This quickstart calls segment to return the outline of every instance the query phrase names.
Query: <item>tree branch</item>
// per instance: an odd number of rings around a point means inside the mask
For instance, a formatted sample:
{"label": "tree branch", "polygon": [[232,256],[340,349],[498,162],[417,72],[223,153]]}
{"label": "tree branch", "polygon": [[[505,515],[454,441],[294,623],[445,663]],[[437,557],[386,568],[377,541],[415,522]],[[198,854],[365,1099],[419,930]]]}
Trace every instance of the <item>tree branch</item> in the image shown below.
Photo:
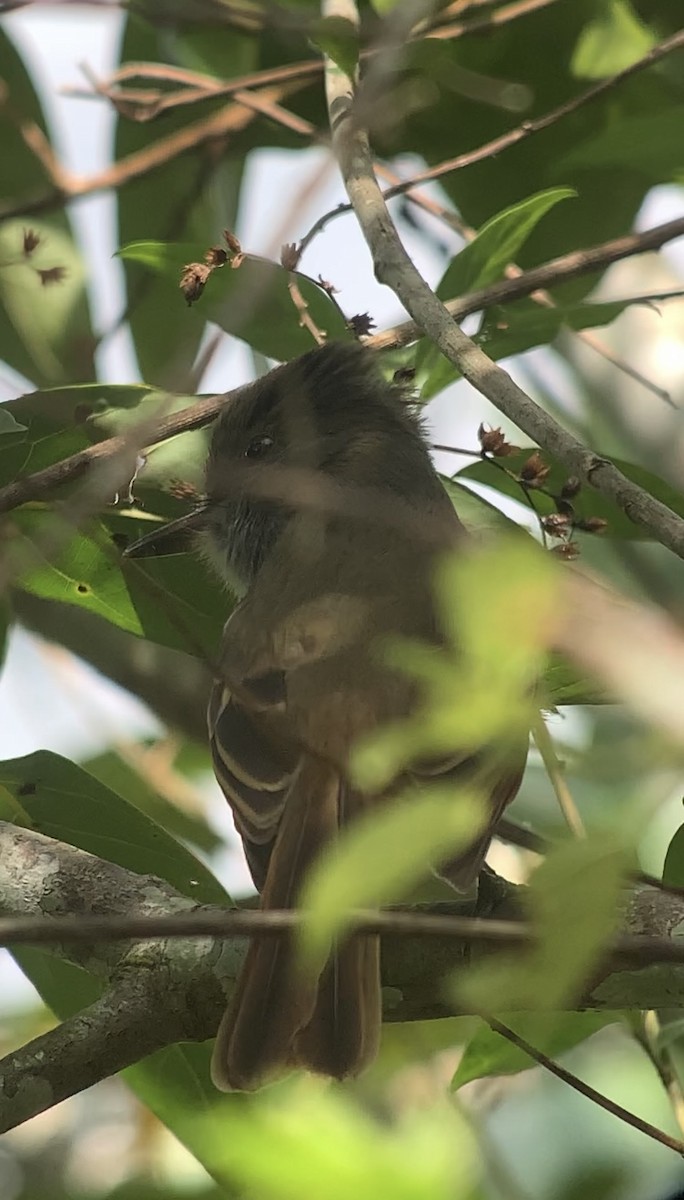
{"label": "tree branch", "polygon": [[[684,521],[665,505],[626,478],[612,463],[591,451],[557,423],[537,404],[457,326],[451,315],[420,274],[401,243],[374,174],[367,132],[356,123],[352,82],[332,60],[327,60],[326,81],[333,146],[351,203],[369,247],[378,280],[390,287],[415,321],[461,374],[536,443],[558,458],[570,472],[616,502],[626,515],[679,557],[684,558]],[[354,0],[324,0],[323,14],[359,23]]]}
{"label": "tree branch", "polygon": [[[495,304],[512,300],[601,268],[626,257],[655,249],[684,234],[684,218],[676,218],[650,230],[618,238],[584,250],[574,252],[522,273],[516,279],[506,279],[447,302],[443,307],[453,322]],[[18,479],[0,489],[0,513],[10,511],[21,504],[41,498],[62,485],[82,477],[96,464],[122,455],[122,486],[130,469],[129,459],[133,450],[130,433],[127,440],[120,436],[103,440],[42,470]],[[135,447],[135,455],[146,445],[157,444],[185,432],[203,427],[215,419],[233,393],[225,393],[203,399],[155,423],[147,423]],[[610,465],[603,459],[598,459],[567,433],[515,386],[501,369],[491,364],[494,370],[508,382],[514,393],[508,401],[510,413],[517,414],[516,395],[521,395],[532,412],[538,437],[530,436],[549,451],[563,457],[554,445],[559,434],[571,456],[581,452],[590,466],[596,461],[606,470]],[[415,321],[409,321],[367,338],[365,344],[372,349],[378,350],[406,345],[422,336],[423,326]],[[629,482],[613,467],[607,484],[602,487],[590,477],[586,481],[604,492],[618,481]],[[646,494],[629,483],[628,504]],[[525,430],[524,421],[513,414],[511,418]],[[479,351],[480,358],[490,364],[489,359]],[[494,396],[484,391],[495,404]],[[571,465],[572,474],[579,472]]]}
{"label": "tree branch", "polygon": [[[245,953],[244,936],[260,926],[293,927],[298,914],[267,914],[199,906],[156,877],[139,875],[30,830],[0,822],[0,908],[5,936],[10,928],[46,943],[58,934],[66,940],[51,947],[54,953],[105,981],[106,993],[86,1010],[0,1062],[0,1129],[10,1128],[85,1087],[165,1046],[180,1041],[200,1041],[213,1037]],[[454,1009],[442,996],[444,978],[492,953],[496,943],[505,948],[529,940],[529,930],[518,921],[523,890],[492,875],[484,875],[476,919],[452,916],[458,904],[371,915],[366,924],[383,932],[383,985],[391,990],[385,1020],[409,1021],[448,1016]],[[593,976],[590,993],[582,999],[583,1008],[672,1007],[680,1003],[684,988],[684,950],[676,938],[682,915],[681,899],[640,887],[630,894],[624,913],[624,938],[616,945],[620,955]],[[142,931],[157,933],[153,941],[120,941]],[[117,923],[118,941],[105,940]]]}
{"label": "tree branch", "polygon": [[[638,233],[633,233],[560,256],[545,263],[457,298],[445,302],[444,306],[454,320],[460,322],[467,316],[498,304],[503,304],[528,296],[541,289],[549,289],[576,278],[604,269],[616,262],[635,255],[659,249],[668,242],[684,236],[684,216]],[[409,344],[421,336],[422,328],[414,322],[408,321],[374,335],[365,343],[377,350],[396,348]]]}
{"label": "tree branch", "polygon": [[502,1036],[546,1070],[609,1113],[664,1146],[684,1157],[684,1142],[670,1135],[616,1103],[529,1043],[509,1027],[494,1018],[484,1017],[492,1030]]}

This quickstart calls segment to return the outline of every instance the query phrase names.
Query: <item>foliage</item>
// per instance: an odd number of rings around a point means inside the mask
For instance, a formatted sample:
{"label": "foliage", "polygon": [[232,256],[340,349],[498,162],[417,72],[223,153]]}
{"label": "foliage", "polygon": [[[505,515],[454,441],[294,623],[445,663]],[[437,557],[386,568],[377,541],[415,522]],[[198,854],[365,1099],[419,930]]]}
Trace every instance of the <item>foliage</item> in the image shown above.
{"label": "foliage", "polygon": [[[210,670],[233,599],[196,554],[126,562],[119,551],[158,523],[181,516],[201,489],[208,434],[200,428],[154,445],[155,424],[198,403],[207,346],[217,331],[243,342],[258,368],[302,353],[316,334],[333,340],[373,334],[357,296],[335,296],[336,268],[347,252],[341,222],[323,280],[309,268],[308,245],[272,246],[283,215],[276,201],[269,258],[233,235],[250,200],[250,173],[258,156],[285,149],[303,182],[290,215],[308,198],[303,153],[327,126],[321,56],[350,73],[390,36],[399,10],[384,1],[363,7],[361,30],[306,3],[236,7],[214,0],[135,0],[126,7],[117,78],[108,94],[115,116],[117,262],[126,290],[121,318],[134,348],[141,379],[117,386],[103,378],[96,350],[103,336],[89,310],[87,250],[66,201],[68,192],[47,151],[55,143],[39,80],[8,32],[0,32],[4,100],[0,108],[0,360],[19,383],[0,410],[0,489],[118,437],[142,454],[127,492],[76,474],[4,517],[0,662],[21,610],[87,613],[78,654],[91,661],[94,627],[143,701],[190,656]],[[210,1082],[207,1044],[178,1043],[130,1066],[122,1075],[129,1090],[184,1146],[214,1182],[188,1183],[187,1196],[335,1197],[472,1200],[521,1190],[508,1172],[514,1151],[491,1149],[487,1118],[461,1104],[460,1089],[475,1081],[520,1074],[532,1062],[485,1022],[492,1012],[544,1054],[560,1057],[591,1038],[592,1054],[634,1030],[670,1083],[684,1080],[681,1019],[662,1017],[660,1041],[648,1042],[634,1012],[575,1012],[613,934],[652,812],[680,793],[681,752],[619,709],[583,659],[551,651],[562,601],[564,558],[575,558],[632,597],[681,612],[680,565],[648,537],[628,506],[579,483],[552,444],[538,450],[515,432],[471,424],[465,461],[443,483],[480,550],[444,564],[435,585],[450,650],[438,656],[419,645],[387,645],[382,652],[419,683],[423,701],[412,720],[387,728],[357,749],[355,778],[378,790],[412,761],[513,737],[543,710],[561,709],[565,724],[554,721],[560,772],[586,825],[586,839],[560,838],[534,873],[524,901],[535,945],[484,961],[444,982],[444,995],[425,1002],[482,1016],[389,1028],[378,1064],[365,1080],[342,1087],[291,1078],[253,1098],[217,1095]],[[677,29],[675,7],[666,0],[575,0],[511,10],[487,5],[438,7],[407,43],[368,115],[378,161],[403,169],[417,155],[430,168],[511,133],[510,144],[440,176],[444,243],[406,197],[392,210],[411,248],[437,259],[435,294],[451,302],[529,268],[628,234],[655,186],[683,184],[681,150],[684,97],[680,55],[631,72],[574,107],[579,93],[629,68]],[[225,845],[206,804],[209,752],[185,729],[155,743],[108,747],[82,764],[45,750],[0,762],[0,818],[84,849],[142,875],[157,875],[201,903],[228,901],[209,858]],[[619,300],[602,292],[606,262],[587,272],[551,278],[545,292],[482,305],[472,335],[495,361],[537,352],[514,363],[540,405],[653,498],[682,518],[681,437],[651,389],[647,417],[633,420],[621,402],[622,374],[600,381],[576,351],[580,330],[618,331],[652,283]],[[427,865],[470,842],[484,820],[477,777],[456,789],[433,785],[371,813],[321,859],[308,884],[303,949],[318,956],[345,927],[351,910],[428,896]],[[86,1008],[102,992],[102,981],[42,950],[23,947],[14,958],[60,1020]],[[530,1184],[529,1196],[628,1196],[630,1180],[606,1159],[578,1161],[577,1172]],[[456,381],[459,373],[425,337],[385,355],[385,370],[409,367],[425,406]],[[534,750],[511,816],[540,834],[560,835],[551,781]],[[159,1200],[170,1194],[156,1179],[130,1177],[103,1194],[122,1200]],[[669,829],[665,880],[684,886],[684,830]],[[645,1105],[654,1121],[667,1122],[666,1100],[654,1073]],[[178,290],[181,274],[189,271],[197,294]],[[22,1200],[42,1194],[28,1172]],[[669,1180],[665,1150],[653,1169]],[[534,863],[523,853],[517,866],[527,877]],[[54,1200],[66,1200],[66,1186],[54,1179]],[[672,672],[664,639],[661,668]]]}

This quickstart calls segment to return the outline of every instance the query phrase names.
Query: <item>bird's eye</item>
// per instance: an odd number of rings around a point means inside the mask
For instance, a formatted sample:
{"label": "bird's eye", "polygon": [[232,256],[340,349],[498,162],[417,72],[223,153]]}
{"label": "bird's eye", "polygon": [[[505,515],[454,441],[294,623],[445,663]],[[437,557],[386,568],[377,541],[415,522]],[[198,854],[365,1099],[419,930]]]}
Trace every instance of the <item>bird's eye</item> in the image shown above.
{"label": "bird's eye", "polygon": [[274,446],[274,439],[268,435],[263,434],[255,437],[250,441],[245,451],[245,456],[249,458],[254,458],[262,456],[267,453]]}

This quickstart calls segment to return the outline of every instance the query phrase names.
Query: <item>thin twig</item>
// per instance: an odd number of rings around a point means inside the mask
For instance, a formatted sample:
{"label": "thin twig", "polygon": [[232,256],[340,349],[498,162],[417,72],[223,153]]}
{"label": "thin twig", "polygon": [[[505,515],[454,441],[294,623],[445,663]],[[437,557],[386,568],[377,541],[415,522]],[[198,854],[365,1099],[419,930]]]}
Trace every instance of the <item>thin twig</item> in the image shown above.
{"label": "thin twig", "polygon": [[634,1035],[654,1067],[669,1098],[673,1113],[681,1132],[684,1133],[684,1097],[679,1077],[667,1047],[659,1047],[658,1042],[662,1026],[658,1013],[654,1010],[648,1010],[642,1014],[639,1022],[640,1028],[635,1029]]}
{"label": "thin twig", "polygon": [[484,1019],[491,1029],[510,1042],[549,1072],[614,1116],[684,1158],[684,1142],[666,1133],[610,1099],[557,1063],[532,1045],[507,1026],[494,1018],[486,1016]]}
{"label": "thin twig", "polygon": [[[229,910],[225,912],[198,909],[193,911],[146,916],[78,914],[73,916],[39,917],[0,917],[0,946],[67,944],[204,937],[249,938],[262,934],[281,935],[306,926],[309,916],[298,910]],[[348,915],[349,927],[355,930],[393,937],[454,939],[476,944],[510,946],[529,946],[535,943],[534,931],[521,922],[400,909],[383,911],[351,910]],[[606,947],[604,961],[638,969],[658,963],[684,964],[684,945],[665,936],[620,935]]]}
{"label": "thin twig", "polygon": [[[111,188],[118,188],[209,142],[242,132],[255,118],[255,112],[243,103],[233,101],[217,112],[185,126],[181,129],[106,167],[103,171],[84,179],[59,169],[59,175],[52,171],[52,190],[39,196],[17,201],[11,199],[0,205],[0,220],[46,211],[77,199]],[[264,89],[261,95],[262,100],[277,102],[298,88],[299,84],[285,84]]]}
{"label": "thin twig", "polygon": [[586,838],[586,829],[569,788],[547,727],[541,714],[537,714],[533,724],[532,735],[541,757],[545,769],[553,788],[560,809],[568,827],[576,838]]}
{"label": "thin twig", "polygon": [[[631,255],[656,248],[677,237],[684,235],[684,218],[679,218],[641,233],[629,235],[583,251],[578,251],[522,274],[516,280],[504,280],[447,303],[445,307],[457,320],[501,301],[530,293],[538,287],[541,278],[547,286],[555,280],[567,279]],[[23,503],[41,498],[56,488],[83,475],[91,465],[121,451],[122,444],[119,438],[109,438],[93,445],[50,466],[0,488],[0,513],[9,511]],[[159,422],[149,431],[147,445],[156,444],[183,433],[203,427],[215,419],[230,397],[229,393],[202,399]],[[407,344],[421,335],[421,328],[413,320],[366,338],[364,343],[374,351]],[[535,405],[535,416],[540,417],[543,434],[550,428],[552,439],[560,428]],[[629,502],[641,495],[641,490],[630,484]],[[581,445],[567,434],[562,435],[575,451]]]}

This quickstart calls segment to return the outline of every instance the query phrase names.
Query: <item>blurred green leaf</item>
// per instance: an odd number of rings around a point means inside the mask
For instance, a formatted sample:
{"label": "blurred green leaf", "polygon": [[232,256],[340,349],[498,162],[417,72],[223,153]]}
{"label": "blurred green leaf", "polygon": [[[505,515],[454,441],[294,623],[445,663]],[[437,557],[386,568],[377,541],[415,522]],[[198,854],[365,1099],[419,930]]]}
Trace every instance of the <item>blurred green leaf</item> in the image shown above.
{"label": "blurred green leaf", "polygon": [[[344,318],[329,295],[315,282],[296,272],[290,272],[274,262],[247,255],[239,268],[234,270],[228,264],[213,272],[200,299],[187,314],[188,321],[201,317],[213,321],[227,332],[242,339],[259,352],[270,358],[286,361],[312,348],[311,334],[300,323],[299,314],[288,289],[291,278],[295,280],[309,313],[318,328],[323,330],[331,341],[352,338]],[[179,245],[156,242],[137,242],[124,247],[118,252],[123,259],[143,264],[169,282],[167,304],[183,304],[178,285],[184,264],[202,259],[204,249],[196,244]]]}
{"label": "blurred green leaf", "polygon": [[653,30],[640,20],[629,0],[601,0],[597,5],[597,13],[584,27],[575,47],[571,61],[571,69],[578,78],[598,79],[618,73],[646,54],[657,40]]}
{"label": "blurred green leaf", "polygon": [[155,874],[198,902],[225,903],[226,894],[212,874],[183,846],[121,796],[102,784],[85,770],[65,758],[48,751],[40,751],[22,758],[0,762],[0,781],[15,804],[7,805],[0,792],[0,813],[5,820],[17,822],[17,804],[25,815],[24,822],[32,829],[82,849],[140,874]]}
{"label": "blurred green leaf", "polygon": [[555,706],[576,705],[593,705],[606,703],[606,693],[591,679],[578,673],[578,669],[557,655],[551,655],[547,664],[543,678],[542,702],[544,706],[548,704]]}
{"label": "blurred green leaf", "polygon": [[451,555],[441,563],[435,581],[438,618],[449,649],[396,639],[385,648],[385,659],[398,670],[415,677],[422,686],[422,702],[409,718],[389,723],[360,742],[354,753],[353,773],[360,786],[378,791],[387,786],[401,769],[418,760],[460,753],[465,758],[489,746],[520,745],[533,717],[532,689],[543,671],[546,653],[544,641],[555,606],[555,565],[529,537],[506,537],[469,555]]}
{"label": "blurred green leaf", "polygon": [[618,831],[593,833],[588,839],[575,840],[553,847],[533,875],[525,901],[535,942],[529,949],[482,964],[453,984],[460,1002],[479,1012],[494,1013],[504,1011],[565,1009],[578,1000],[610,937],[614,935],[619,925],[619,901],[624,878],[632,863],[632,855]]}
{"label": "blurred green leaf", "polygon": [[[499,1013],[499,1020],[548,1057],[555,1057],[565,1052],[606,1026],[623,1020],[620,1013],[578,1012],[554,1013],[537,1012],[533,1013]],[[533,1068],[537,1064],[515,1045],[483,1023],[466,1047],[452,1082],[452,1088],[457,1089],[475,1079],[506,1075]]]}
{"label": "blurred green leaf", "polygon": [[[454,1105],[432,1104],[427,1108],[409,1107],[395,1120],[377,1120],[345,1091],[321,1086],[320,1080],[300,1079],[266,1090],[230,1115],[230,1137],[222,1136],[217,1149],[225,1172],[242,1195],[258,1196],[260,1200],[300,1200],[304,1197],[323,1197],[328,1200],[462,1200],[476,1200],[480,1173],[479,1156],[474,1134]],[[204,1135],[208,1139],[214,1135],[210,1126]]]}
{"label": "blurred green leaf", "polygon": [[302,943],[305,954],[313,959],[325,958],[330,941],[349,924],[349,911],[354,908],[377,907],[390,902],[400,902],[428,871],[431,863],[443,861],[474,841],[485,820],[484,804],[476,794],[451,784],[441,786],[433,784],[375,808],[353,823],[342,838],[316,860],[303,889],[301,904],[307,915],[302,931]]}
{"label": "blurred green leaf", "polygon": [[[154,171],[144,172],[116,192],[120,244],[151,238],[197,241],[204,252],[225,226],[234,227],[245,157],[235,146],[237,131],[223,142],[199,145],[184,155],[168,155]],[[142,377],[155,385],[180,391],[184,389],[206,328],[207,313],[199,313],[191,320],[176,284],[171,289],[166,281],[140,269],[135,263],[124,262],[128,320]],[[227,79],[258,66],[258,41],[236,28],[223,31],[189,28],[190,12],[186,3],[175,4],[176,15],[169,3],[162,5],[155,0],[145,7],[151,23],[129,14],[121,41],[120,63],[140,62],[168,64]],[[115,138],[116,159],[149,152],[151,146],[172,136],[233,101],[229,98],[209,99],[202,104],[165,112],[157,123],[132,121],[124,110],[118,117]],[[214,4],[215,13],[226,14],[223,5]],[[256,119],[245,111],[248,125]],[[152,28],[156,18],[161,20],[158,29]]]}
{"label": "blurred green leaf", "polygon": [[574,188],[556,187],[533,195],[507,208],[490,219],[481,227],[473,241],[469,243],[452,259],[437,288],[437,293],[441,299],[446,300],[458,297],[485,286],[501,277],[507,266],[515,261],[519,251],[536,225],[547,212],[562,200],[577,196]]}
{"label": "blurred green leaf", "polygon": [[[41,241],[28,258],[23,251],[26,220],[12,218],[4,221],[0,230],[0,358],[26,378],[43,385],[94,377],[94,342],[88,310],[84,268],[64,210],[32,218],[29,227]],[[0,29],[0,59],[5,103],[0,108],[0,198],[10,200],[50,192],[53,185],[24,132],[34,123],[42,133],[48,133],[41,105],[29,74],[16,47],[6,32]],[[63,268],[66,273],[61,282],[44,285],[35,269]]]}
{"label": "blurred green leaf", "polygon": [[598,168],[606,169],[629,161],[633,170],[642,172],[652,183],[675,181],[681,178],[681,158],[677,168],[672,169],[672,148],[684,124],[684,104],[674,104],[658,111],[644,114],[634,113],[588,135],[586,139],[562,156],[556,165],[559,170]]}
{"label": "blurred green leaf", "polygon": [[[516,479],[525,463],[534,451],[534,447],[530,447],[497,462],[483,461],[470,464],[456,473],[453,480],[471,480],[492,488],[504,495],[525,503],[525,494]],[[584,487],[577,497],[572,500],[573,508],[579,520],[597,516],[609,522],[604,535],[613,538],[644,538],[648,536],[642,527],[632,522],[626,514],[608,499],[589,487]],[[684,518],[684,494],[670,485],[653,473],[635,464],[611,457],[611,461],[629,479],[644,489],[680,516]],[[551,470],[544,489],[558,496],[568,476],[567,469],[545,451],[541,453],[544,461]],[[544,516],[556,511],[553,500],[540,491],[536,490],[532,493],[536,512]]]}
{"label": "blurred green leaf", "polygon": [[[24,225],[19,221],[5,222],[0,230],[0,354],[17,371],[39,383],[54,384],[85,377],[93,373],[92,354],[94,343],[90,329],[85,290],[85,271],[79,252],[68,231],[59,228],[57,223],[41,220],[32,222],[43,243],[27,260],[21,253]],[[44,283],[38,271],[60,268],[64,275],[58,282]]]}
{"label": "blurred green leaf", "polygon": [[484,538],[503,533],[514,534],[517,530],[521,536],[526,536],[525,532],[508,516],[488,500],[462,483],[458,474],[451,478],[444,476],[440,477],[459,517],[468,530],[473,534]]}

